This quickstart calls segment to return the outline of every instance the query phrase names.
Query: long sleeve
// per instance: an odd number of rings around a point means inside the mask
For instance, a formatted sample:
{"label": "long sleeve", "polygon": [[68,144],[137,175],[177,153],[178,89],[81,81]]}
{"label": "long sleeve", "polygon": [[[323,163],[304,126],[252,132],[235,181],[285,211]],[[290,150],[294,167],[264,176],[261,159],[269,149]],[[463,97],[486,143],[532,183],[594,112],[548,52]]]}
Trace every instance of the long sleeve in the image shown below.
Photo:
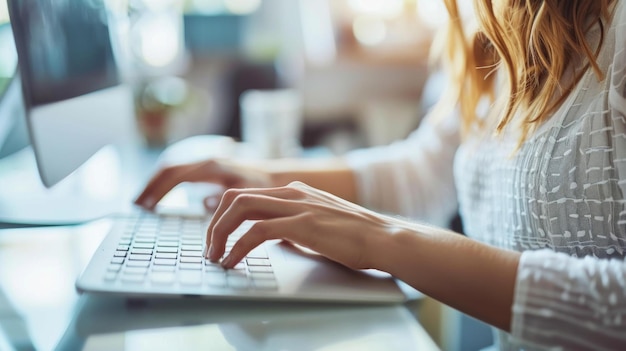
{"label": "long sleeve", "polygon": [[600,78],[591,70],[587,70],[572,92],[552,116],[527,137],[522,145],[517,145],[515,129],[506,130],[498,137],[469,136],[459,148],[455,161],[456,184],[465,233],[473,239],[498,247],[522,252],[517,275],[512,307],[511,333],[498,332],[499,346],[504,350],[566,349],[573,350],[626,349],[626,0],[617,0],[611,25],[594,27],[587,34],[591,45],[604,41],[596,61],[606,75]]}
{"label": "long sleeve", "polygon": [[519,266],[513,310],[512,333],[514,340],[545,346],[557,346],[567,349],[615,350],[626,347],[626,262],[619,259],[610,260],[587,257],[581,259],[548,250],[524,252]]}
{"label": "long sleeve", "polygon": [[406,139],[387,146],[352,151],[346,155],[346,159],[356,175],[359,201],[362,205],[375,210],[399,215],[439,225],[446,225],[457,207],[456,192],[454,184],[453,163],[455,154],[460,142],[458,126],[458,116],[452,114],[446,118],[438,118],[431,114],[426,117],[418,129]]}
{"label": "long sleeve", "polygon": [[[593,189],[594,184],[610,184],[613,190],[604,189],[603,209],[593,219],[608,226],[592,226],[589,241],[570,242],[570,249],[558,249],[571,254],[557,253],[551,250],[527,251],[523,253],[519,267],[513,308],[512,331],[513,340],[544,346],[556,346],[566,349],[614,350],[626,348],[626,201],[624,197],[626,191],[626,7],[623,3],[617,5],[613,26],[615,33],[614,55],[606,57],[612,61],[607,75],[608,107],[603,113],[605,122],[590,119],[589,125],[607,123],[601,128],[592,128],[593,132],[585,133],[586,141],[583,151],[601,149],[606,157],[598,158],[590,152],[584,152],[592,160],[603,160],[605,169],[611,170],[612,175],[604,180],[589,179],[587,189]],[[591,194],[584,199],[593,210]],[[606,143],[599,143],[602,130],[605,134]],[[564,224],[573,219],[569,217],[560,219]],[[574,213],[583,215],[585,211],[580,210]],[[593,169],[588,167],[587,172],[591,174]],[[608,53],[614,48],[607,47]],[[601,148],[597,145],[610,145]]]}

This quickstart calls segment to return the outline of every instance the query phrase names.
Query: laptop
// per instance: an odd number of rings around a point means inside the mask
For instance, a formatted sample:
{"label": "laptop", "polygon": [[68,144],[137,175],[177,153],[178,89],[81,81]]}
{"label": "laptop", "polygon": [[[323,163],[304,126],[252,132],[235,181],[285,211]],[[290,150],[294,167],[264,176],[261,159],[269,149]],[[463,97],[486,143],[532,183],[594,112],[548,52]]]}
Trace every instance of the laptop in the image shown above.
{"label": "laptop", "polygon": [[[85,270],[75,284],[79,292],[112,294],[130,297],[201,297],[218,299],[273,300],[365,303],[400,303],[406,301],[406,296],[391,276],[375,271],[354,271],[314,253],[282,241],[268,241],[250,252],[234,269],[225,270],[217,263],[213,263],[203,257],[204,242],[210,217],[202,217],[178,215],[162,215],[144,212],[116,217],[113,228],[101,244]],[[247,231],[253,222],[247,220],[229,237],[226,248],[227,253],[237,239]]]}
{"label": "laptop", "polygon": [[[165,215],[138,211],[113,218],[114,226],[95,253],[85,270],[77,280],[76,287],[79,292],[133,297],[198,297],[218,299],[273,300],[375,303],[396,303],[405,301],[405,295],[392,277],[375,271],[353,271],[313,253],[279,241],[267,242],[254,250],[234,269],[226,270],[202,257],[209,216]],[[124,114],[130,110],[128,85],[123,84],[121,62],[128,50],[123,49],[129,34],[124,37],[124,30],[129,28],[123,3],[100,0],[83,1],[33,0],[9,0],[8,4],[17,52],[31,142],[42,182],[49,187],[68,176],[102,147],[116,140],[120,133],[128,132],[128,122],[134,120]],[[237,237],[245,233],[251,223],[247,221],[232,235],[228,245],[232,246]],[[143,35],[151,35],[152,31],[144,30]]]}

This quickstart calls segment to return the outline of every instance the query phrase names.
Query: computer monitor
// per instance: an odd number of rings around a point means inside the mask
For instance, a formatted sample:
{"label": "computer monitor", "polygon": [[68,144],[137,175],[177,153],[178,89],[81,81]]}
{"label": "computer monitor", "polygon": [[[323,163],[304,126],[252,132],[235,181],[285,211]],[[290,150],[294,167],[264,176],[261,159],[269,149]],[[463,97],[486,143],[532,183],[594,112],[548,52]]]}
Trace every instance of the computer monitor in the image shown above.
{"label": "computer monitor", "polygon": [[133,108],[132,93],[129,87],[121,81],[119,58],[116,54],[114,31],[110,28],[109,13],[106,0],[7,0],[18,57],[26,119],[41,181],[46,187],[51,187],[73,172],[101,148],[128,136],[131,129]]}
{"label": "computer monitor", "polygon": [[1,83],[0,92],[0,158],[8,156],[24,148],[29,145],[29,140],[26,125],[24,119],[24,108],[22,98],[21,84],[18,73],[14,73],[12,77]]}
{"label": "computer monitor", "polygon": [[17,55],[13,38],[11,27],[8,21],[8,16],[3,16],[0,11],[0,158],[7,156],[28,145],[28,139],[25,132],[25,123],[23,119],[23,106],[20,79],[16,73],[17,65]]}

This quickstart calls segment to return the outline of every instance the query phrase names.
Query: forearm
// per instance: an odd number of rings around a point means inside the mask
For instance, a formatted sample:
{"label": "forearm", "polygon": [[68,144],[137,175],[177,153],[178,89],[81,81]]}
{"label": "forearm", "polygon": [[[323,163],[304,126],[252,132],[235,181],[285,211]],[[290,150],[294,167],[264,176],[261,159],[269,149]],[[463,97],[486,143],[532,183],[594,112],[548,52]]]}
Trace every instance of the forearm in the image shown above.
{"label": "forearm", "polygon": [[295,181],[300,181],[318,189],[331,193],[348,201],[355,203],[358,201],[355,177],[352,171],[345,162],[338,158],[334,159],[323,159],[319,160],[305,159],[290,159],[278,160],[269,162],[264,165],[265,170],[269,173],[274,186],[283,186]]}
{"label": "forearm", "polygon": [[373,246],[385,247],[384,251],[378,253],[376,266],[381,268],[426,294],[454,308],[506,331],[510,331],[510,327],[517,269],[520,257],[520,253],[499,249],[485,245],[446,230],[424,226],[394,229],[394,233],[386,238],[384,243],[379,243]]}

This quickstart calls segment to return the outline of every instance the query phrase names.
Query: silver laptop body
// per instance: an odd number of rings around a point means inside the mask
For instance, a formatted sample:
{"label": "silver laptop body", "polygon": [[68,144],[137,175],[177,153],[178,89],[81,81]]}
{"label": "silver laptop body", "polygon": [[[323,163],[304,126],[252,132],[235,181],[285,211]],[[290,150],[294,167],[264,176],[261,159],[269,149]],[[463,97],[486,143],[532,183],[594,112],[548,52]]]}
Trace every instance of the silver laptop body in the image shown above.
{"label": "silver laptop body", "polygon": [[[392,277],[375,271],[353,271],[316,254],[305,251],[281,241],[269,241],[254,250],[235,269],[225,270],[202,257],[209,218],[178,216],[166,216],[143,213],[115,219],[113,228],[100,245],[90,262],[75,284],[78,292],[114,294],[130,297],[201,297],[215,299],[272,300],[367,303],[399,303],[406,301],[406,296]],[[227,245],[227,251],[252,223],[246,222],[231,236]]]}

